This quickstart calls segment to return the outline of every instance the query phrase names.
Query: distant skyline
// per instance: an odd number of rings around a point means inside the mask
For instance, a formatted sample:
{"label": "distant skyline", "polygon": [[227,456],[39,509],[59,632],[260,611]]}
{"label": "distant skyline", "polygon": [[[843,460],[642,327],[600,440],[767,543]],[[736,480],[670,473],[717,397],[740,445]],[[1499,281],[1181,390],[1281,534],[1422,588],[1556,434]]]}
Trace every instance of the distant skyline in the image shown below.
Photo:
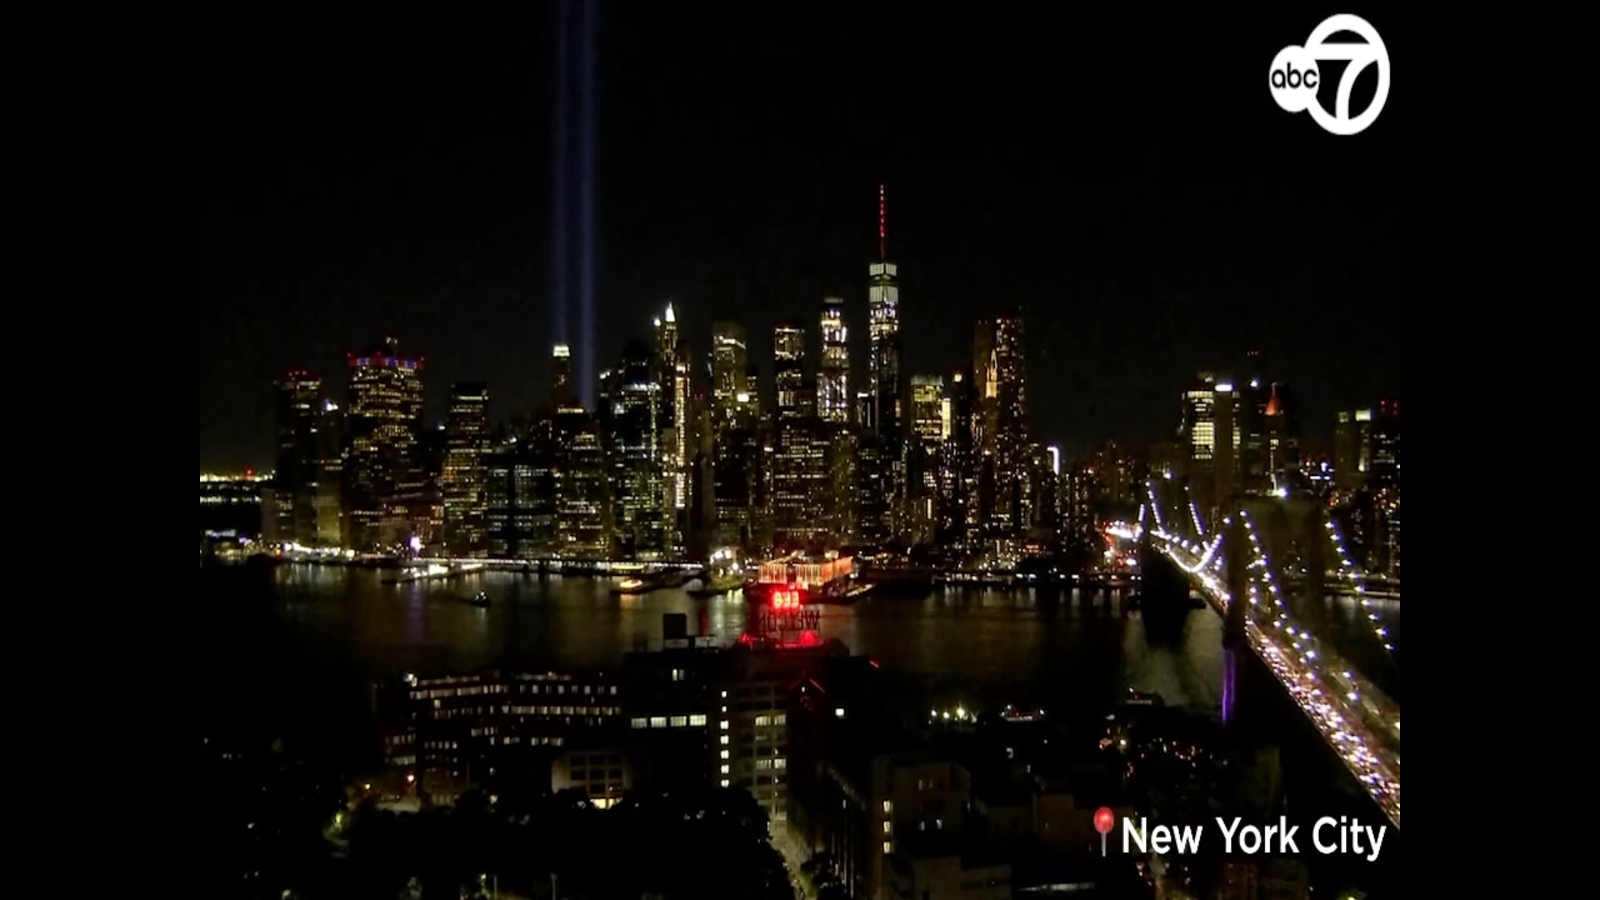
{"label": "distant skyline", "polygon": [[[1227,370],[1251,348],[1262,351],[1266,371],[1296,388],[1309,436],[1326,439],[1334,412],[1400,393],[1392,316],[1403,315],[1393,247],[1399,242],[1405,90],[1396,86],[1378,123],[1361,135],[1340,139],[1278,109],[1263,82],[1276,49],[1303,38],[1320,16],[1286,12],[1132,15],[1070,8],[981,16],[932,13],[889,18],[826,4],[793,11],[694,3],[670,8],[601,6],[596,41],[595,359],[574,360],[591,372],[604,366],[671,301],[700,371],[714,319],[744,323],[763,372],[771,369],[771,326],[782,320],[804,324],[814,364],[823,295],[845,296],[855,379],[865,377],[866,267],[878,255],[878,182],[888,182],[888,256],[899,264],[906,373],[939,375],[969,364],[972,323],[982,315],[1020,303],[1026,320],[1032,421],[1040,439],[1074,456],[1105,436],[1141,442],[1171,432],[1184,380],[1200,369]],[[333,13],[283,13],[277,34],[254,26],[226,61],[223,88],[239,101],[218,109],[212,302],[201,318],[201,468],[263,468],[273,458],[271,382],[290,367],[319,370],[342,400],[346,352],[364,351],[386,334],[427,360],[428,418],[440,417],[450,381],[487,380],[498,418],[529,410],[547,395],[554,322],[551,288],[556,23],[542,8],[475,20],[459,12],[338,20]],[[1409,47],[1402,24],[1368,16],[1400,61]]]}

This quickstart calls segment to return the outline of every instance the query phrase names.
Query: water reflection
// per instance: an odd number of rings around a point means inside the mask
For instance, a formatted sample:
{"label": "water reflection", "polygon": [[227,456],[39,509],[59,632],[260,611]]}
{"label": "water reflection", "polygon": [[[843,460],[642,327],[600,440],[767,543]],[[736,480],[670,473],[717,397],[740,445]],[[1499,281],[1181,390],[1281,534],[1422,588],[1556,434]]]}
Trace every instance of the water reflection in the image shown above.
{"label": "water reflection", "polygon": [[[614,596],[610,579],[547,577],[490,572],[455,581],[385,585],[376,571],[288,566],[275,569],[262,589],[262,608],[242,630],[248,650],[223,656],[277,667],[336,668],[367,679],[400,670],[452,669],[496,665],[604,670],[616,668],[623,654],[641,646],[661,646],[663,613],[685,613],[691,634],[711,634],[728,643],[753,626],[753,608],[738,595],[695,599],[681,590],[659,590],[643,596]],[[1215,712],[1222,707],[1224,670],[1220,617],[1199,609],[1164,621],[1147,620],[1119,595],[1084,598],[1074,591],[1009,591],[951,588],[919,597],[870,596],[852,607],[823,607],[819,630],[823,638],[838,638],[855,652],[874,656],[904,690],[942,700],[959,699],[988,708],[1009,702],[1053,708],[1097,706],[1129,687],[1160,694],[1172,703]],[[1356,606],[1334,599],[1298,612],[1359,664],[1364,621]],[[233,589],[207,601],[226,611],[242,594]],[[483,609],[465,601],[479,589],[488,593],[492,605]],[[1398,606],[1384,618],[1398,640]]]}

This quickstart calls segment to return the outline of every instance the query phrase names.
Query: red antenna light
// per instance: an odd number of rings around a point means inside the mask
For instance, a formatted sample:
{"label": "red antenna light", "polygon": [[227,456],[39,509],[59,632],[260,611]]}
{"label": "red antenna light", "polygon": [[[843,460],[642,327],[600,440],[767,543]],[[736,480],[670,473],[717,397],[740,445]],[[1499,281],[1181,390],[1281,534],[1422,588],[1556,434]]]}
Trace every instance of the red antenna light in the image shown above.
{"label": "red antenna light", "polygon": [[879,199],[879,225],[880,261],[887,260],[886,249],[886,185],[880,182]]}

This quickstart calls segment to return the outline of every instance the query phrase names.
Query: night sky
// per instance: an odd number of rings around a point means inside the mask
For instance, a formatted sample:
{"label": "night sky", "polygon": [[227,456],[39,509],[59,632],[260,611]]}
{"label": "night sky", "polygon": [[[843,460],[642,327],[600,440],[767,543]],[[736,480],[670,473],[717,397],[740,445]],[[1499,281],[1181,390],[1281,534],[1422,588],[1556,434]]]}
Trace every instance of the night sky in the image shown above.
{"label": "night sky", "polygon": [[[1365,10],[1399,68],[1383,116],[1364,134],[1338,138],[1275,106],[1265,83],[1273,56],[1336,10],[1119,15],[1041,5],[1009,13],[922,5],[879,16],[858,4],[606,3],[598,11],[595,272],[598,359],[576,361],[598,370],[671,299],[699,365],[713,319],[738,319],[750,330],[754,359],[771,370],[771,326],[781,319],[805,323],[813,359],[823,292],[846,296],[858,385],[865,374],[866,266],[877,254],[877,183],[888,183],[890,257],[900,265],[905,369],[914,374],[968,367],[974,319],[1020,303],[1026,319],[1032,418],[1040,437],[1075,455],[1103,436],[1143,442],[1175,427],[1184,378],[1198,368],[1228,369],[1251,347],[1302,397],[1309,436],[1326,437],[1335,410],[1399,394],[1398,324],[1403,312],[1394,252],[1402,205],[1407,43],[1401,24]],[[412,13],[385,6],[336,14],[264,6],[229,23],[212,48],[215,100],[205,117],[211,173],[207,304],[201,335],[201,469],[270,468],[273,380],[290,367],[322,371],[342,400],[346,351],[366,349],[387,333],[426,359],[430,418],[440,417],[451,380],[488,380],[497,418],[528,410],[546,397],[553,323],[550,255],[556,50],[554,4],[524,9]],[[1367,73],[1354,105],[1364,106],[1375,78]]]}

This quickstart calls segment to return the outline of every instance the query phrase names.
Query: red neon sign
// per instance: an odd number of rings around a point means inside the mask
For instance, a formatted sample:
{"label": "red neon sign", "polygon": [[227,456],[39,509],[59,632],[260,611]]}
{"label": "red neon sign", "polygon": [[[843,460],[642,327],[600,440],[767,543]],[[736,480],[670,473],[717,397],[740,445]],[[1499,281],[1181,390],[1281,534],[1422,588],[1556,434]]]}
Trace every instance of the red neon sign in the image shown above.
{"label": "red neon sign", "polygon": [[802,607],[803,599],[800,591],[792,586],[786,589],[776,589],[771,592],[770,607],[775,610],[796,611]]}

